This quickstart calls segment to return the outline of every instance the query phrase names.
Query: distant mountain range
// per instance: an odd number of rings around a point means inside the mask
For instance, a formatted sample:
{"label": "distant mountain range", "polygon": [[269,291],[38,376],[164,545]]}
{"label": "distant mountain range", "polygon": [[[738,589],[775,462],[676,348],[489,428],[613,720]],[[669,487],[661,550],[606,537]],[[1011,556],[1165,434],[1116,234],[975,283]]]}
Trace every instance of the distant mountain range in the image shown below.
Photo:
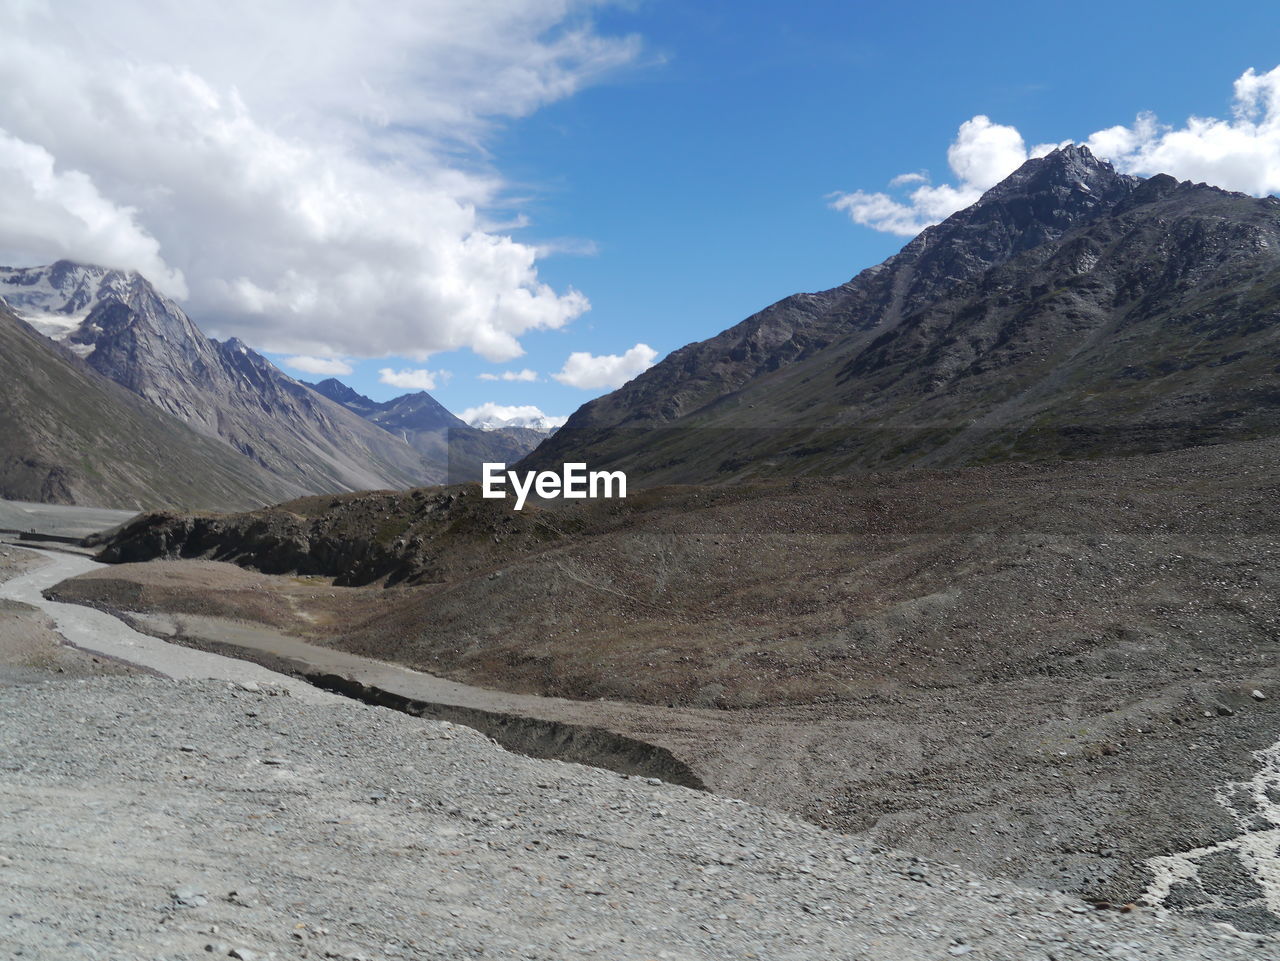
{"label": "distant mountain range", "polygon": [[510,416],[493,415],[489,416],[474,416],[470,422],[472,426],[487,430],[498,430],[518,428],[536,431],[545,436],[555,432],[563,422],[564,418],[552,417],[545,415],[524,415],[516,413]]}
{"label": "distant mountain range", "polygon": [[446,463],[448,470],[448,479],[451,483],[472,480],[479,476],[483,461],[515,463],[540,443],[549,432],[520,427],[482,428],[468,424],[450,412],[424,391],[404,395],[385,402],[375,402],[334,378],[330,378],[317,383],[307,384],[310,388],[403,440],[430,461]]}
{"label": "distant mountain range", "polygon": [[[0,496],[119,506],[246,507],[310,493],[417,486],[450,480],[450,435],[457,432],[453,480],[477,476],[479,460],[516,460],[533,445],[469,428],[423,392],[378,405],[361,397],[355,406],[291,378],[237,339],[221,342],[205,337],[184,311],[136,273],[60,261],[44,268],[0,268],[0,296],[7,306],[5,336],[14,349],[3,358],[7,384],[2,411],[6,421]],[[164,440],[166,456],[127,458],[113,454]],[[46,402],[48,397],[89,395],[99,397],[93,409]],[[150,411],[131,402],[123,409],[120,391],[103,388],[104,378],[150,404]],[[19,319],[49,339],[19,337],[13,326]],[[132,436],[142,417],[150,424],[159,416],[148,437]],[[30,381],[38,371],[46,378],[38,391]],[[100,429],[106,433],[94,444],[84,435]],[[212,457],[219,469],[209,475],[205,463]]]}
{"label": "distant mountain range", "polygon": [[0,495],[121,506],[245,507],[309,493],[412,486],[474,479],[485,460],[549,468],[567,460],[628,470],[634,484],[722,482],[754,477],[1153,451],[1280,433],[1280,199],[1259,199],[1160,175],[1145,180],[1118,173],[1083,147],[1069,146],[1028,162],[971,206],[923,232],[891,258],[831,290],[788,297],[711,339],[681,348],[622,388],[585,405],[549,438],[539,426],[479,428],[464,423],[424,392],[377,403],[333,379],[309,385],[287,376],[241,342],[208,340],[182,310],[138,275],[62,261],[42,268],[0,269],[4,337]]}
{"label": "distant mountain range", "polygon": [[1146,180],[1120,174],[1083,147],[1069,146],[1028,162],[973,205],[921,233],[898,254],[829,291],[791,296],[711,339],[683,347],[621,388],[580,408],[562,429],[525,460],[525,467],[547,466],[567,460],[627,468],[640,483],[713,482],[752,476],[837,473],[870,468],[962,464],[1012,458],[1097,455],[1159,450],[1280,432],[1280,203],[1158,175]]}

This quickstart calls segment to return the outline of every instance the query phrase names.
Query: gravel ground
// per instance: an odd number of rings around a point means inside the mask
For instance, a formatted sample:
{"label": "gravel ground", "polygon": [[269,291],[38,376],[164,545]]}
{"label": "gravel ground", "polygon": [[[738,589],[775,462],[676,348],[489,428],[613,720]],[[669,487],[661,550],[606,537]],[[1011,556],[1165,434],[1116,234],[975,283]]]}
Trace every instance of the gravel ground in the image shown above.
{"label": "gravel ground", "polygon": [[768,810],[650,780],[512,755],[469,729],[348,702],[312,705],[281,693],[207,681],[174,682],[144,677],[45,682],[0,690],[0,932],[0,942],[24,959],[348,958],[684,959],[1067,959],[1088,958],[1177,959],[1280,958],[1280,941],[1139,911],[1096,912],[1065,897],[1016,887],[910,857],[861,847],[859,842]]}
{"label": "gravel ground", "polygon": [[[1181,650],[1158,636],[1126,631],[1087,646],[1083,659],[1060,652],[1040,658],[1017,677],[969,678],[965,684],[868,683],[838,702],[728,710],[547,697],[470,686],[299,640],[259,621],[264,618],[305,628],[314,600],[368,589],[337,589],[316,579],[270,576],[211,561],[155,561],[99,569],[53,588],[59,597],[118,610],[243,612],[244,621],[193,613],[121,614],[140,630],[207,650],[246,656],[273,670],[340,675],[431,706],[426,716],[480,727],[513,750],[663,777],[785,811],[816,823],[973,870],[1094,900],[1126,903],[1149,895],[1181,911],[1255,931],[1280,931],[1280,872],[1269,867],[1276,854],[1254,855],[1280,822],[1280,811],[1226,799],[1259,794],[1258,778],[1274,767],[1256,752],[1270,751],[1280,735],[1280,667],[1273,638],[1254,645],[1227,631],[1207,633],[1197,650]],[[599,752],[529,749],[525,724],[504,724],[501,731],[476,722],[472,710],[608,730],[668,752],[698,780],[672,778],[666,769],[623,767]],[[1165,878],[1166,866],[1177,862],[1176,878]]]}
{"label": "gravel ground", "polygon": [[121,524],[135,516],[136,512],[116,510],[24,502],[0,499],[0,530],[27,532],[37,532],[64,537],[83,537]]}

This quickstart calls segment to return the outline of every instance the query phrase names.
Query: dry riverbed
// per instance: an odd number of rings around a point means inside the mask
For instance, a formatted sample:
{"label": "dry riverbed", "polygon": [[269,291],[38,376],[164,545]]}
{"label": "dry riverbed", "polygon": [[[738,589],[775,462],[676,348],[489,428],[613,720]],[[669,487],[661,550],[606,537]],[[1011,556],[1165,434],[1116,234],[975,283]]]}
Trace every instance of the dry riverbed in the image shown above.
{"label": "dry riverbed", "polygon": [[[994,881],[912,855],[884,852],[871,837],[844,836],[750,805],[646,778],[513,756],[473,730],[334,699],[309,704],[272,685],[164,681],[150,677],[73,679],[36,667],[0,692],[0,807],[12,814],[0,820],[0,941],[35,959],[238,957],[457,958],[773,959],[856,956],[862,958],[1257,958],[1280,957],[1280,944],[1273,937],[1206,929],[1155,910],[1095,911],[1074,899]],[[577,722],[605,720],[656,739],[671,730],[637,705],[565,703]],[[723,712],[683,712],[686,730],[701,717],[707,757],[724,748],[734,718]],[[489,707],[528,708],[554,701],[489,692]],[[36,561],[11,551],[5,570],[29,569]],[[195,618],[208,631],[220,622]]]}
{"label": "dry riverbed", "polygon": [[[378,603],[382,588],[341,588],[324,579],[272,576],[209,560],[110,566],[58,586],[58,596],[123,612],[137,628],[198,648],[241,656],[284,672],[335,675],[430,706],[425,714],[477,725],[513,748],[525,750],[529,740],[517,726],[482,724],[475,711],[603,730],[661,748],[710,790],[789,812],[819,824],[989,874],[1121,905],[1140,900],[1153,879],[1148,860],[1223,842],[1240,833],[1236,817],[1215,799],[1222,784],[1249,781],[1259,765],[1253,753],[1271,747],[1280,728],[1280,697],[1255,698],[1252,691],[1280,691],[1280,666],[1264,658],[1219,653],[1173,664],[1155,659],[1151,641],[1128,640],[1099,651],[1083,667],[1070,658],[1045,673],[925,685],[885,681],[855,690],[837,702],[727,710],[568,699],[500,691],[451,682],[319,644],[314,626]],[[1234,863],[1228,885],[1206,874],[1207,893],[1194,880],[1174,890],[1172,903],[1203,918],[1266,932],[1278,928],[1265,890],[1247,865]],[[564,750],[564,739],[551,738],[553,756],[617,766],[591,743],[576,753]],[[309,635],[305,641],[281,629],[290,622]]]}
{"label": "dry riverbed", "polygon": [[[80,651],[66,644],[49,617],[31,605],[0,598],[0,687],[40,678],[49,673],[75,677],[133,674],[137,671],[127,664]],[[38,567],[44,562],[38,554],[0,542],[0,583]]]}

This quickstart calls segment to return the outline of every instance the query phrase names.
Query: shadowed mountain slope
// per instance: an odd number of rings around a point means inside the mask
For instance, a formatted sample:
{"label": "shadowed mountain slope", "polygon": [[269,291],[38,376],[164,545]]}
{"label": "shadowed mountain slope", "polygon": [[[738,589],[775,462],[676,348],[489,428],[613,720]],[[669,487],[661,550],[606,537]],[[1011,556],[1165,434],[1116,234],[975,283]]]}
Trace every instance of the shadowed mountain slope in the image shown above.
{"label": "shadowed mountain slope", "polygon": [[449,411],[425,391],[402,395],[385,402],[373,401],[333,377],[307,386],[404,441],[420,453],[429,462],[447,464],[450,483],[474,480],[480,476],[483,462],[513,463],[530,452],[544,437],[546,433],[522,428],[483,430],[471,426]]}
{"label": "shadowed mountain slope", "polygon": [[288,488],[263,471],[91,369],[74,354],[36,333],[0,302],[0,498],[133,509],[156,507],[234,509],[258,505],[283,495]]}

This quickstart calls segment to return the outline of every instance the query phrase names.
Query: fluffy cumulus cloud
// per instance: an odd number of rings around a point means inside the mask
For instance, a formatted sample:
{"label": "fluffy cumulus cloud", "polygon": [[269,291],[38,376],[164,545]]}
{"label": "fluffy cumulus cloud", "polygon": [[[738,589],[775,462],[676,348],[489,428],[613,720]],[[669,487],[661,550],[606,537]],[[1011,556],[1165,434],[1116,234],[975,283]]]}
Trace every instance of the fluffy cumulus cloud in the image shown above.
{"label": "fluffy cumulus cloud", "polygon": [[119,206],[103,196],[90,176],[79,170],[57,170],[53,155],[41,146],[23,141],[0,130],[0,247],[6,263],[48,261],[65,258],[85,260],[111,267],[140,270],[173,296],[186,297],[187,289],[182,273],[169,266],[161,256],[159,242],[138,222],[136,209]]}
{"label": "fluffy cumulus cloud", "polygon": [[832,208],[846,212],[854,222],[878,230],[905,236],[913,236],[924,228],[977,201],[984,193],[1032,156],[1041,156],[1057,145],[1039,145],[1028,152],[1022,136],[1016,128],[995,123],[982,114],[962,124],[954,141],[948,150],[948,162],[957,182],[933,185],[926,174],[916,172],[899,175],[889,183],[892,188],[913,188],[901,199],[886,193],[857,191],[832,195]]}
{"label": "fluffy cumulus cloud", "polygon": [[1151,113],[1142,113],[1131,127],[1117,126],[1094,133],[1086,142],[1092,151],[1109,159],[1124,171],[1146,176],[1165,172],[1180,179],[1207,183],[1256,195],[1280,193],[1280,66],[1262,75],[1251,68],[1235,81],[1232,115],[1229,119],[1191,117],[1180,128],[1163,124]]}
{"label": "fluffy cumulus cloud", "polygon": [[350,364],[339,358],[301,355],[287,358],[282,362],[289,368],[313,375],[336,376],[352,374],[353,370]]}
{"label": "fluffy cumulus cloud", "polygon": [[611,389],[619,387],[653,365],[657,357],[657,351],[645,344],[639,343],[621,355],[593,355],[588,352],[573,352],[567,359],[561,371],[552,375],[556,381],[566,385],[583,389]]}
{"label": "fluffy cumulus cloud", "polygon": [[434,371],[423,369],[407,369],[395,370],[391,368],[381,368],[379,372],[379,382],[399,389],[428,391],[435,390],[440,385],[447,381],[451,375],[448,371]]}
{"label": "fluffy cumulus cloud", "polygon": [[457,415],[471,426],[490,428],[508,426],[547,429],[560,427],[567,421],[567,417],[548,415],[535,405],[503,405],[491,402],[487,402],[478,406],[466,409]]}
{"label": "fluffy cumulus cloud", "polygon": [[523,382],[535,382],[539,380],[537,372],[531,369],[526,368],[517,371],[507,370],[500,373],[484,372],[477,375],[478,379],[488,381]]}
{"label": "fluffy cumulus cloud", "polygon": [[[1232,113],[1228,119],[1191,117],[1181,126],[1164,125],[1153,113],[1140,113],[1132,126],[1116,126],[1092,133],[1084,142],[1095,154],[1112,162],[1121,171],[1146,176],[1159,173],[1259,195],[1280,192],[1280,66],[1261,74],[1251,68],[1235,81]],[[856,223],[908,237],[977,201],[984,191],[1006,177],[1030,157],[1043,156],[1058,144],[1040,144],[1028,150],[1019,131],[979,115],[962,124],[947,154],[955,182],[933,185],[924,173],[906,173],[892,179],[889,186],[900,191],[898,197],[884,192],[857,191],[831,195],[831,206],[846,213]]]}
{"label": "fluffy cumulus cloud", "polygon": [[562,327],[590,306],[581,292],[551,289],[537,274],[538,250],[493,225],[504,213],[505,184],[484,162],[483,138],[499,124],[574,92],[636,57],[633,40],[601,36],[589,22],[593,0],[389,0],[373,8],[338,2],[223,0],[157,5],[138,0],[107,4],[66,1],[0,4],[0,251],[10,263],[32,263],[64,256],[138,269],[174,296],[187,297],[190,313],[218,336],[239,335],[260,349],[312,357],[404,355],[419,361],[438,351],[467,347],[498,363],[520,356],[523,333]]}

